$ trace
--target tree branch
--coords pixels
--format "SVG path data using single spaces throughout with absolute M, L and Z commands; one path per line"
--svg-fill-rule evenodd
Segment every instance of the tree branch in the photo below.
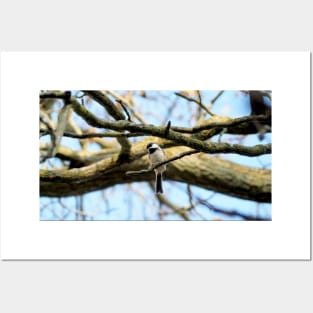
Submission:
M 155 195 L 161 204 L 163 204 L 173 211 L 175 213 L 179 215 L 182 219 L 186 220 L 190 220 L 189 215 L 188 217 L 187 211 L 171 202 L 167 197 L 162 194 L 158 194 L 160 193 L 156 194 Z M 149 181 L 149 186 L 150 186 L 153 191 L 154 189 L 154 185 L 150 182 Z
M 100 91 L 96 90 L 82 90 L 82 92 L 83 92 L 98 103 L 105 108 L 108 113 L 116 120 L 125 120 L 125 116 L 124 115 L 116 106 L 105 94 Z
M 72 105 L 76 113 L 81 116 L 84 120 L 92 126 L 101 128 L 105 128 L 119 131 L 123 131 L 127 130 L 131 132 L 139 132 L 154 136 L 171 140 L 178 144 L 184 145 L 197 150 L 208 153 L 237 153 L 241 155 L 252 156 L 259 156 L 259 155 L 271 153 L 271 144 L 263 145 L 257 145 L 253 147 L 248 147 L 240 145 L 233 145 L 226 143 L 206 143 L 200 140 L 190 137 L 185 136 L 174 130 L 175 128 L 168 129 L 167 127 L 159 127 L 151 125 L 144 125 L 122 120 L 114 122 L 106 121 L 98 118 L 83 106 L 74 98 L 72 100 Z M 240 119 L 222 123 L 218 123 L 219 128 L 220 126 L 227 127 L 230 123 L 236 124 L 241 123 L 243 119 L 246 120 L 257 117 L 248 116 Z M 203 129 L 204 125 L 200 127 L 196 127 L 197 130 Z M 213 127 L 211 123 L 210 125 L 205 125 L 205 127 Z M 213 126 L 216 127 L 217 123 Z M 128 152 L 130 149 L 130 145 L 129 147 Z
M 119 137 L 135 137 L 146 136 L 146 134 L 142 133 L 126 133 L 116 132 L 98 133 L 88 133 L 78 134 L 67 132 L 65 132 L 64 135 L 66 137 L 81 139 L 94 138 L 110 137 L 114 138 Z
M 131 116 L 130 115 L 126 107 L 123 102 L 123 101 L 118 99 L 118 100 L 115 101 L 120 104 L 127 116 L 127 120 L 131 122 L 132 122 Z
M 248 116 L 233 119 L 225 117 L 215 116 L 207 120 L 207 122 L 203 124 L 192 127 L 183 127 L 171 126 L 171 130 L 181 133 L 187 133 L 191 134 L 199 132 L 205 130 L 210 130 L 216 128 L 227 128 L 227 133 L 235 134 L 239 134 L 258 133 L 253 123 L 257 121 L 257 122 L 264 123 L 271 125 L 271 117 L 267 115 L 252 116 L 250 115 Z M 79 103 L 73 96 L 70 101 L 73 105 L 75 112 L 81 116 L 88 123 L 92 126 L 103 128 L 106 128 L 106 125 L 101 120 L 96 117 Z M 52 98 L 59 98 L 64 99 L 64 92 L 43 92 L 39 95 L 41 99 Z M 137 125 L 143 125 L 146 123 L 140 124 L 131 123 Z
M 197 150 L 208 153 L 236 153 L 248 156 L 256 156 L 271 153 L 271 144 L 263 145 L 257 145 L 253 147 L 248 147 L 240 145 L 233 145 L 226 143 L 206 143 L 200 140 L 185 136 L 171 129 L 175 129 L 172 126 L 169 131 L 166 126 L 164 127 L 158 127 L 151 125 L 146 125 L 138 124 L 126 121 L 119 121 L 113 122 L 101 120 L 95 116 L 85 108 L 77 101 L 73 101 L 72 104 L 75 112 L 85 119 L 90 125 L 97 127 L 101 127 L 119 131 L 123 130 L 127 130 L 131 132 L 140 132 L 158 137 L 165 138 Z M 236 123 L 240 123 L 237 120 Z
M 207 123 L 189 128 L 183 127 L 178 127 L 172 126 L 172 130 L 183 133 L 196 133 L 205 130 L 209 130 L 215 128 L 228 128 L 237 126 L 242 124 L 256 122 L 254 121 L 263 122 L 270 122 L 270 117 L 266 115 L 253 115 L 255 116 L 248 115 L 250 116 L 246 116 L 238 118 L 233 118 L 219 117 L 217 118 L 215 117 L 211 119 L 207 120 Z M 222 121 L 215 121 L 218 119 L 222 119 Z
M 239 211 L 235 210 L 227 210 L 219 208 L 217 208 L 208 202 L 204 200 L 200 200 L 199 198 L 199 203 L 205 206 L 212 211 L 218 213 L 229 216 L 236 216 L 241 218 L 245 220 L 252 221 L 269 221 L 272 219 L 268 219 L 254 216 L 246 214 L 240 213 Z
M 245 199 L 261 202 L 271 202 L 271 171 L 269 170 L 251 168 L 204 154 L 190 155 L 172 162 L 165 173 L 166 179 L 186 183 L 206 189 Z M 149 162 L 146 153 L 146 143 L 139 142 L 133 145 L 130 161 L 122 163 L 118 163 L 118 154 L 87 166 L 64 171 L 40 170 L 40 190 L 41 196 L 52 196 L 50 197 L 77 195 L 91 191 L 98 190 L 119 184 L 147 181 L 154 179 L 154 174 L 150 172 L 146 172 L 139 175 L 125 175 L 129 171 L 139 171 L 149 167 Z M 181 147 L 166 149 L 166 154 L 169 158 L 177 156 L 189 148 Z
M 214 104 L 221 95 L 223 94 L 224 90 L 220 90 L 222 91 L 219 91 L 215 97 L 211 100 L 210 105 L 213 106 Z
M 202 102 L 194 98 L 188 96 L 183 93 L 175 92 L 175 96 L 176 95 L 183 98 L 188 101 L 197 103 L 200 107 L 210 115 L 213 116 L 215 116 L 215 114 L 209 110 L 206 106 L 202 104 Z
M 105 91 L 106 93 L 111 95 L 112 96 L 117 100 L 119 101 L 130 110 L 132 114 L 137 120 L 143 124 L 147 124 L 146 123 L 142 116 L 134 110 L 133 106 L 121 96 L 118 94 L 112 91 Z

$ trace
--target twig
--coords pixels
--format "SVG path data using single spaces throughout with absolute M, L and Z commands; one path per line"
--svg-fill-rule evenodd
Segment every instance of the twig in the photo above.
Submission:
M 200 103 L 202 103 L 202 99 L 201 95 L 200 90 L 196 90 L 199 100 Z
M 145 124 L 145 122 L 142 116 L 136 112 L 132 106 L 126 101 L 125 100 L 123 97 L 116 93 L 112 91 L 104 91 L 108 94 L 109 94 L 115 98 L 119 100 L 130 110 L 134 117 L 136 117 L 138 121 L 139 121 L 143 124 Z
M 122 107 L 127 116 L 127 120 L 131 122 L 132 122 L 131 117 L 126 107 L 120 99 L 117 99 L 116 102 L 120 104 Z
M 169 120 L 166 126 L 165 132 L 166 136 L 169 132 L 171 125 L 171 121 Z
M 144 169 L 139 171 L 130 171 L 126 172 L 126 175 L 133 175 L 140 174 L 152 171 L 157 168 L 161 166 L 176 160 L 184 157 L 188 155 L 191 155 L 196 153 L 200 153 L 202 151 L 192 150 L 188 150 L 190 151 L 183 152 L 176 156 L 159 163 L 155 164 L 155 165 L 148 169 Z
M 213 116 L 217 115 L 215 114 L 209 110 L 206 106 L 201 103 L 201 101 L 198 101 L 198 100 L 187 96 L 182 93 L 176 92 L 175 91 L 175 95 L 176 95 L 185 99 L 185 100 L 197 103 L 200 107 L 210 115 Z
M 228 210 L 217 208 L 208 202 L 204 200 L 199 199 L 199 203 L 205 206 L 209 209 L 217 213 L 219 213 L 230 216 L 236 216 L 240 217 L 245 220 L 254 221 L 252 220 L 259 221 L 267 221 L 271 220 L 269 219 L 258 217 L 253 216 L 241 213 L 235 210 Z
M 96 216 L 96 213 L 90 214 L 89 212 L 89 214 L 85 212 L 82 210 L 80 210 L 74 209 L 70 207 L 63 203 L 63 202 L 61 198 L 56 199 L 62 208 L 67 210 L 75 214 L 75 215 L 79 215 L 83 217 L 83 216 L 86 217 L 92 217 Z
M 211 108 L 213 105 L 219 97 L 223 94 L 224 90 L 220 90 L 222 91 L 219 91 L 217 95 L 211 100 L 210 104 Z
M 166 206 L 185 220 L 190 220 L 190 219 L 185 209 L 183 208 L 181 208 L 173 203 L 163 195 L 161 194 L 156 194 L 155 196 L 157 197 L 160 204 L 164 204 Z M 149 185 L 152 190 L 154 190 L 154 185 L 150 182 L 149 181 Z
M 189 199 L 189 203 L 190 205 L 189 210 L 195 207 L 194 203 L 193 202 L 193 196 L 191 188 L 191 185 L 189 184 L 187 184 L 187 192 Z
M 92 133 L 78 134 L 67 132 L 65 132 L 64 135 L 66 137 L 81 139 L 93 138 L 111 137 L 132 137 L 147 136 L 146 134 L 137 132 L 135 133 L 122 133 L 118 132 L 100 133 Z

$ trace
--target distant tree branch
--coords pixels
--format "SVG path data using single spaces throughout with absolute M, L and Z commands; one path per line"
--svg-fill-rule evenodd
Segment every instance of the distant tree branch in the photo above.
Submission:
M 224 90 L 220 90 L 222 91 L 219 91 L 215 97 L 211 100 L 210 105 L 212 106 L 222 94 L 223 94 Z
M 163 204 L 170 209 L 175 213 L 179 215 L 182 219 L 187 221 L 190 220 L 188 213 L 185 209 L 178 206 L 168 199 L 165 195 L 161 194 L 157 194 L 155 195 L 160 203 L 161 204 Z M 154 185 L 150 182 L 149 181 L 149 186 L 150 186 L 153 191 L 154 189 Z
M 208 202 L 204 200 L 198 200 L 198 204 L 199 203 L 205 206 L 212 211 L 218 213 L 229 216 L 236 216 L 241 218 L 245 220 L 252 221 L 270 221 L 271 219 L 264 218 L 250 215 L 242 213 L 236 210 L 228 210 L 215 207 L 215 206 Z
M 175 92 L 175 96 L 176 95 L 182 98 L 183 98 L 188 101 L 193 102 L 199 105 L 203 110 L 209 114 L 209 115 L 214 116 L 215 114 L 209 110 L 206 106 L 202 104 L 202 102 L 183 93 L 179 92 Z

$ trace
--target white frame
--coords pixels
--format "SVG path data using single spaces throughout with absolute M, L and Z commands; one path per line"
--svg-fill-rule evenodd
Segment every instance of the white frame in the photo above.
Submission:
M 1 59 L 1 259 L 216 259 L 230 260 L 239 259 L 310 260 L 310 147 L 309 143 L 310 125 L 310 52 L 70 52 L 3 52 Z M 39 220 L 38 137 L 38 92 L 43 89 L 205 89 L 218 90 L 267 89 L 273 91 L 273 221 L 267 222 L 112 222 L 44 222 Z

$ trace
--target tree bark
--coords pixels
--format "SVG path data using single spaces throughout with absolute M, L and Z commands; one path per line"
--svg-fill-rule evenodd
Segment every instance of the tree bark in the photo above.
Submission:
M 257 169 L 244 166 L 213 156 L 203 153 L 191 155 L 167 164 L 167 170 L 165 174 L 165 179 L 174 181 L 187 183 L 195 186 L 240 198 L 260 202 L 271 202 L 271 170 Z M 139 175 L 127 175 L 126 172 L 131 171 L 139 171 L 149 167 L 145 149 L 145 141 L 132 145 L 129 161 L 123 162 L 118 158 L 119 154 L 117 153 L 113 156 L 90 165 L 75 169 L 54 171 L 50 170 L 40 170 L 40 196 L 59 197 L 78 195 L 97 190 L 99 190 L 119 184 L 149 181 L 154 180 L 154 172 L 143 173 Z M 173 147 L 165 150 L 168 158 L 189 150 L 189 148 L 180 146 L 181 147 Z

